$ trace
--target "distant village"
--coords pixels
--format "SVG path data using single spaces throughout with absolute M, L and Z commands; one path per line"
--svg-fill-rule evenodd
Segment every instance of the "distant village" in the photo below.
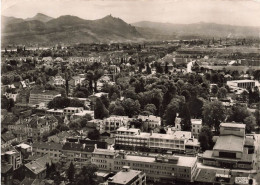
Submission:
M 214 184 L 260 184 L 260 51 L 254 41 L 243 39 L 221 39 L 213 38 L 201 40 L 182 40 L 134 43 L 86 44 L 66 45 L 61 43 L 51 47 L 27 46 L 10 46 L 2 50 L 1 69 L 1 184 L 10 185 L 31 185 L 35 184 L 46 185 L 62 184 L 75 185 L 82 184 L 105 185 Z

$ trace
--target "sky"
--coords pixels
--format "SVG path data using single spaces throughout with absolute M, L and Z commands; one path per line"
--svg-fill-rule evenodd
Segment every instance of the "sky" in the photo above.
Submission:
M 110 14 L 115 17 L 119 17 L 128 23 L 132 23 L 140 21 L 148 21 L 174 23 L 187 24 L 201 22 L 211 22 L 215 23 L 245 26 L 255 26 L 260 27 L 260 0 L 2 0 L 1 7 L 2 15 L 23 18 L 33 17 L 36 13 L 42 13 L 52 17 L 56 18 L 62 15 L 73 15 L 85 19 L 93 20 L 102 18 Z

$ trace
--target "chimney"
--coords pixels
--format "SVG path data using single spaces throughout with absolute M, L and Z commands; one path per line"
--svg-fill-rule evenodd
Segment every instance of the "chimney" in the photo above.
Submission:
M 85 143 L 81 146 L 83 146 L 83 149 L 85 149 L 86 145 Z
M 94 144 L 94 148 L 97 149 L 97 144 Z
M 150 131 L 150 136 L 152 136 L 153 132 L 153 130 Z

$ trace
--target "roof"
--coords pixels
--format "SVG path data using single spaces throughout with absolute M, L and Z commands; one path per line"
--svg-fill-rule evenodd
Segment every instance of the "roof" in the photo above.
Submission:
M 110 182 L 118 184 L 126 184 L 130 181 L 137 176 L 142 173 L 141 171 L 133 170 L 130 169 L 129 171 L 124 171 L 122 170 L 112 177 L 114 179 L 111 181 Z
M 46 163 L 50 163 L 51 161 L 48 157 L 47 155 L 44 156 L 39 158 L 34 161 L 28 162 L 30 163 L 25 164 L 26 169 L 27 168 L 35 174 L 39 174 L 40 173 L 46 169 Z
M 31 146 L 27 144 L 23 143 L 20 144 L 15 147 L 19 147 L 25 149 L 32 147 Z
M 16 138 L 12 132 L 7 132 L 3 134 L 1 134 L 1 139 L 5 142 L 11 141 L 12 140 Z
M 210 183 L 215 182 L 216 171 L 214 170 L 203 169 L 199 169 L 198 174 L 196 177 L 195 181 L 198 182 L 205 182 Z
M 102 141 L 90 140 L 81 140 L 80 138 L 79 142 L 82 144 L 84 144 L 84 142 L 87 146 L 92 145 L 94 146 L 96 143 L 97 147 L 97 148 L 106 149 L 107 147 L 107 143 Z
M 68 150 L 77 151 L 88 152 L 92 152 L 94 151 L 94 147 L 93 145 L 89 145 L 77 143 L 70 143 L 68 142 L 64 144 L 62 148 L 62 150 Z
M 116 153 L 116 151 L 114 150 L 104 149 L 100 149 L 96 148 L 93 152 L 93 154 L 99 154 L 103 155 L 101 154 L 106 155 L 110 155 L 114 156 Z
M 62 148 L 62 144 L 58 143 L 48 142 L 50 143 L 46 142 L 34 142 L 32 145 L 33 148 L 49 149 L 57 150 L 61 150 Z
M 51 95 L 55 95 L 53 96 L 58 95 L 60 94 L 60 92 L 52 90 L 44 90 L 34 89 L 30 91 L 30 94 L 38 94 Z
M 218 138 L 214 147 L 213 150 L 232 151 L 237 152 L 243 152 L 244 144 L 244 138 L 237 136 L 232 135 L 228 135 L 226 136 L 221 136 Z
M 178 155 L 178 160 L 176 164 L 178 166 L 193 167 L 197 160 L 197 158 L 195 157 L 179 156 Z M 156 159 L 155 157 L 141 156 L 127 155 L 126 154 L 125 159 L 131 161 L 143 162 L 152 163 L 156 163 Z M 174 157 L 176 156 L 171 156 Z
M 240 128 L 244 128 L 247 126 L 245 124 L 233 123 L 222 123 L 221 122 L 220 127 L 227 127 Z
M 193 124 L 200 125 L 202 124 L 202 120 L 200 119 L 191 119 L 191 123 Z
M 1 174 L 4 174 L 10 171 L 11 171 L 13 166 L 9 164 L 3 163 L 1 163 Z

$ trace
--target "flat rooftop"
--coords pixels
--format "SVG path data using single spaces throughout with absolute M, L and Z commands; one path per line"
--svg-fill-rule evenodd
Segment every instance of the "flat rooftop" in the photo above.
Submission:
M 242 137 L 230 135 L 226 135 L 228 136 L 221 136 L 218 138 L 214 147 L 213 150 L 230 151 L 239 152 L 243 152 L 244 144 L 244 138 Z
M 244 124 L 234 123 L 230 122 L 232 123 L 222 123 L 221 122 L 220 127 L 227 127 L 240 128 L 244 128 L 247 126 Z
M 117 173 L 117 174 L 112 177 L 114 179 L 111 181 L 110 182 L 118 184 L 126 184 L 134 178 L 141 173 L 142 173 L 141 171 L 133 170 L 129 169 L 129 171 L 121 171 Z
M 190 167 L 194 166 L 195 162 L 196 164 L 197 158 L 195 157 L 180 156 L 176 156 L 178 157 L 178 162 L 174 165 L 181 166 Z M 126 160 L 140 162 L 154 163 L 158 163 L 160 162 L 156 162 L 156 161 L 155 157 L 140 156 L 126 155 L 125 158 Z

